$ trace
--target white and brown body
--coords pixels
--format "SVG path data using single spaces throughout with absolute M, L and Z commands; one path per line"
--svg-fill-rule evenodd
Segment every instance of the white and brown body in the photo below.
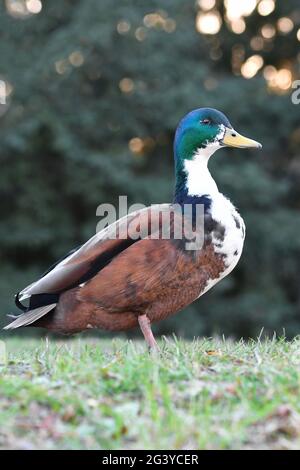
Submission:
M 211 195 L 211 209 L 205 214 L 204 225 L 204 244 L 200 250 L 185 250 L 185 240 L 143 238 L 138 240 L 124 239 L 111 239 L 112 228 L 108 228 L 96 235 L 80 248 L 58 264 L 42 278 L 25 289 L 20 294 L 20 300 L 30 298 L 44 301 L 43 293 L 49 305 L 34 308 L 29 312 L 24 313 L 9 326 L 13 328 L 25 325 L 43 327 L 53 331 L 64 333 L 73 333 L 92 328 L 98 328 L 112 330 L 124 330 L 137 326 L 139 315 L 146 314 L 151 323 L 163 319 L 187 306 L 232 271 L 241 256 L 245 233 L 244 222 L 232 204 L 220 193 Z M 147 225 L 149 220 L 149 210 L 145 209 L 117 222 L 117 232 L 123 233 L 135 224 L 138 232 L 140 225 Z M 155 207 L 154 211 L 160 213 L 173 207 L 167 204 Z M 50 294 L 49 298 L 44 294 Z M 41 318 L 35 318 L 41 314 Z
M 179 239 L 173 236 L 178 226 L 182 227 L 182 221 L 175 209 L 171 221 L 171 235 L 168 240 L 161 236 L 161 223 L 158 224 L 156 236 L 151 238 L 146 234 L 134 240 L 130 235 L 132 227 L 143 234 L 154 214 L 160 222 L 162 212 L 172 210 L 173 204 L 164 204 L 142 210 L 123 218 L 96 235 L 76 251 L 68 256 L 37 281 L 26 288 L 17 296 L 16 303 L 24 312 L 5 328 L 10 329 L 26 326 L 36 326 L 63 333 L 73 333 L 92 328 L 111 330 L 125 330 L 140 325 L 149 346 L 156 346 L 150 327 L 151 323 L 164 319 L 185 307 L 202 295 L 233 270 L 241 256 L 245 235 L 245 225 L 240 215 L 228 199 L 220 193 L 217 186 L 208 169 L 209 158 L 217 149 L 225 145 L 240 147 L 261 147 L 258 143 L 237 134 L 226 117 L 218 111 L 208 108 L 201 108 L 188 114 L 180 123 L 175 136 L 174 149 L 176 172 L 176 186 L 174 204 L 184 207 L 186 202 L 195 205 L 204 203 L 204 224 L 198 228 L 204 243 L 195 250 L 187 249 L 184 238 Z M 26 308 L 20 303 L 27 299 L 30 305 Z M 191 226 L 195 223 L 192 215 Z

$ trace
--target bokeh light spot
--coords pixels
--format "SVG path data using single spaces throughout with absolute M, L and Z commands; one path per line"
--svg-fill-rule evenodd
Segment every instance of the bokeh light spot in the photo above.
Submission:
M 146 29 L 142 27 L 140 27 L 136 29 L 135 34 L 136 39 L 141 42 L 145 40 L 146 36 Z
M 254 77 L 257 73 L 264 63 L 263 58 L 259 55 L 254 55 L 250 57 L 249 57 L 243 65 L 242 64 L 241 70 L 241 74 L 242 74 L 244 78 L 249 79 Z
M 169 33 L 171 33 L 175 31 L 176 27 L 176 21 L 170 18 L 167 18 L 164 24 L 164 30 Z
M 232 30 L 235 34 L 241 34 L 245 31 L 246 27 L 246 25 L 245 21 L 241 18 L 237 18 L 237 19 L 231 21 L 230 25 Z
M 84 62 L 84 58 L 83 54 L 79 51 L 75 51 L 70 54 L 69 59 L 70 63 L 75 67 L 80 67 Z
M 252 38 L 250 42 L 250 45 L 253 50 L 258 51 L 262 50 L 264 46 L 264 42 L 263 38 L 259 36 L 256 36 Z
M 258 13 L 262 16 L 266 16 L 270 14 L 274 11 L 275 7 L 275 1 L 273 0 L 261 0 L 258 6 Z
M 254 10 L 255 9 L 257 4 L 257 0 L 225 0 L 226 15 L 229 20 L 235 20 L 245 16 L 249 16 Z
M 216 11 L 212 11 L 214 12 L 202 13 L 198 13 L 197 17 L 196 18 L 196 28 L 200 33 L 213 35 L 218 33 L 221 27 L 222 23 L 221 17 L 219 13 Z
M 292 20 L 290 18 L 286 17 L 283 17 L 279 19 L 277 23 L 278 30 L 283 34 L 287 34 L 292 31 L 293 27 L 294 29 L 294 24 Z
M 198 5 L 202 10 L 206 11 L 210 10 L 215 7 L 216 1 L 217 0 L 198 0 Z
M 132 79 L 126 77 L 122 79 L 121 79 L 119 83 L 119 87 L 122 92 L 125 93 L 131 93 L 134 89 L 134 83 Z
M 129 142 L 129 148 L 133 154 L 141 154 L 143 151 L 144 144 L 142 139 L 138 137 L 133 137 Z
M 264 68 L 263 75 L 267 82 L 269 88 L 278 93 L 283 93 L 287 91 L 291 87 L 293 78 L 292 77 L 292 73 L 290 69 L 284 68 L 277 70 L 273 65 L 269 65 Z
M 261 29 L 261 33 L 264 38 L 267 39 L 271 39 L 275 36 L 276 32 L 276 31 L 275 27 L 271 24 L 265 24 Z
M 55 69 L 58 74 L 62 75 L 67 72 L 68 68 L 69 68 L 69 64 L 67 60 L 62 59 L 55 62 Z
M 124 20 L 120 20 L 117 25 L 117 30 L 119 34 L 125 34 L 129 32 L 131 27 L 130 23 L 128 21 Z
M 29 12 L 33 14 L 37 14 L 41 12 L 42 8 L 42 4 L 40 0 L 27 0 L 26 2 L 26 6 Z

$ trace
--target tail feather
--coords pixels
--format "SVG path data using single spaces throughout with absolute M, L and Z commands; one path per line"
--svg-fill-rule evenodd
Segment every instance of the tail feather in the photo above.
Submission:
M 3 328 L 4 330 L 8 330 L 18 328 L 22 326 L 26 326 L 31 324 L 33 323 L 45 315 L 53 309 L 54 309 L 57 304 L 53 302 L 53 304 L 48 305 L 37 308 L 23 313 L 17 317 L 14 321 Z

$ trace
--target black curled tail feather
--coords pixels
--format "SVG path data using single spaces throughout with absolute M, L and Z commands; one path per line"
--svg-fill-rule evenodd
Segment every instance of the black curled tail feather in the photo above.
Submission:
M 15 299 L 15 303 L 18 308 L 24 312 L 28 312 L 32 310 L 37 308 L 46 306 L 55 303 L 57 303 L 59 299 L 59 294 L 54 293 L 50 294 L 48 293 L 34 294 L 30 295 L 29 300 L 29 305 L 27 306 L 21 303 L 20 298 L 19 300 L 20 292 L 16 294 Z
M 18 308 L 24 312 L 29 308 L 27 307 L 21 303 L 20 298 L 19 300 L 20 292 L 18 292 L 15 296 L 15 304 L 17 307 Z
M 23 305 L 19 299 L 20 293 L 17 293 L 15 297 L 15 304 L 23 313 L 17 316 L 8 315 L 9 317 L 14 319 L 14 321 L 3 328 L 6 330 L 18 328 L 22 326 L 26 326 L 31 325 L 39 319 L 54 310 L 58 302 L 59 298 L 59 294 L 33 294 L 28 298 L 29 302 L 28 306 Z

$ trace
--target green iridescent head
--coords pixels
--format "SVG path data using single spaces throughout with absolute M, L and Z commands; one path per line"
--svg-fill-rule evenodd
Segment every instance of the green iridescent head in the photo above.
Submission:
M 175 159 L 192 159 L 195 153 L 201 149 L 207 149 L 207 153 L 211 154 L 219 148 L 226 146 L 236 147 L 240 148 L 261 147 L 259 143 L 250 139 L 243 137 L 234 130 L 230 122 L 226 116 L 218 110 L 211 108 L 200 108 L 191 112 L 184 117 L 177 127 L 174 144 L 174 151 Z

